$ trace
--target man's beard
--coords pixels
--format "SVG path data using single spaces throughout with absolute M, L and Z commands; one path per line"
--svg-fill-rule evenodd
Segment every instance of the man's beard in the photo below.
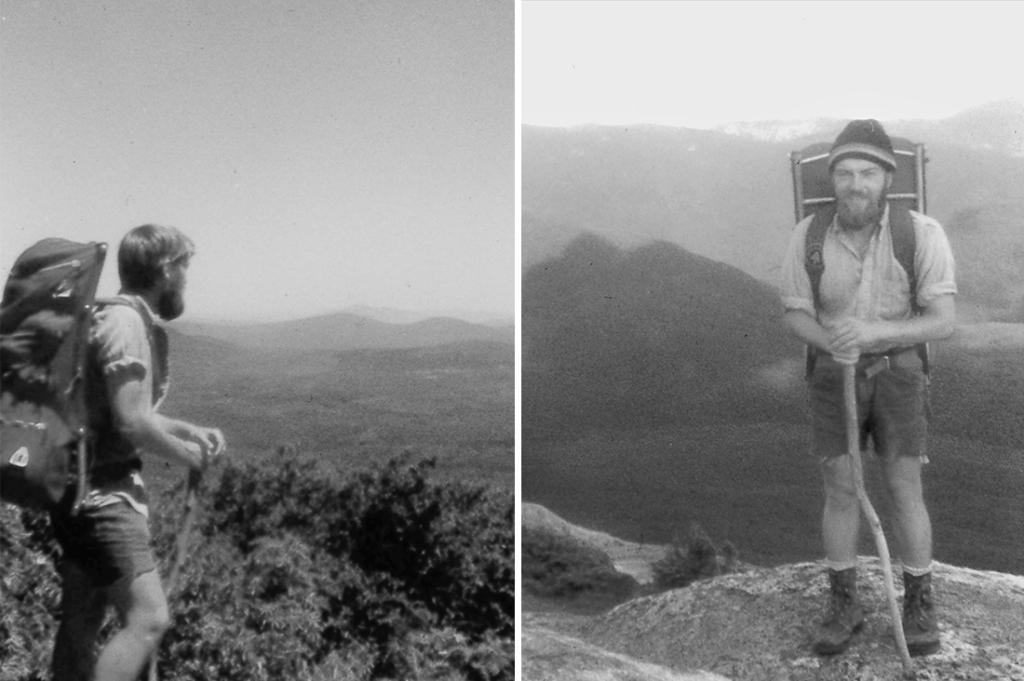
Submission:
M 883 189 L 874 201 L 869 192 L 849 192 L 843 197 L 837 200 L 837 217 L 841 227 L 858 231 L 877 224 L 883 215 L 887 197 L 887 192 Z M 850 200 L 856 200 L 858 204 L 864 202 L 863 207 L 854 207 L 850 205 Z
M 174 320 L 183 314 L 185 307 L 183 291 L 175 289 L 169 289 L 162 292 L 159 297 L 157 303 L 157 312 L 161 319 L 168 321 Z

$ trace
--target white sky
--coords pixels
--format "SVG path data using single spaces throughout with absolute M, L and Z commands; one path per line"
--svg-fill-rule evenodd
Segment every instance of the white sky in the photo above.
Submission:
M 1024 2 L 546 2 L 524 1 L 521 7 L 521 103 L 523 124 L 547 125 L 651 123 L 703 128 L 733 121 L 818 118 L 944 118 L 981 103 L 1003 99 L 1024 99 Z
M 116 246 L 127 228 L 149 221 L 176 225 L 193 238 L 199 251 L 190 271 L 187 318 L 275 319 L 336 310 L 356 304 L 420 311 L 479 311 L 512 318 L 515 292 L 515 206 L 514 3 L 510 0 L 393 1 L 337 0 L 108 0 L 104 2 L 3 0 L 0 10 L 0 275 L 4 279 L 20 250 L 46 236 L 110 243 L 111 251 L 100 294 L 116 292 Z

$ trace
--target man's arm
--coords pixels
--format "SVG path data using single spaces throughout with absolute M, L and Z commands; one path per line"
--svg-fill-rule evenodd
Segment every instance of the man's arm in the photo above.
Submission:
M 784 320 L 788 328 L 801 340 L 805 343 L 825 352 L 832 352 L 827 331 L 820 323 L 803 309 L 790 309 L 785 312 Z
M 838 322 L 828 333 L 828 343 L 841 352 L 860 352 L 861 348 L 877 345 L 900 346 L 910 346 L 925 342 L 941 340 L 949 337 L 955 330 L 955 308 L 954 297 L 951 293 L 935 297 L 924 308 L 921 315 L 903 321 L 883 321 L 867 322 L 851 318 Z
M 167 417 L 155 412 L 154 416 L 162 428 L 176 437 L 191 442 L 195 442 L 211 449 L 210 456 L 216 456 L 224 452 L 226 448 L 226 441 L 220 429 L 206 427 Z
M 152 393 L 147 373 L 145 379 L 132 375 L 107 385 L 116 426 L 135 447 L 169 461 L 175 462 L 196 470 L 203 469 L 210 450 L 197 441 L 189 441 L 174 435 L 154 410 L 150 402 Z

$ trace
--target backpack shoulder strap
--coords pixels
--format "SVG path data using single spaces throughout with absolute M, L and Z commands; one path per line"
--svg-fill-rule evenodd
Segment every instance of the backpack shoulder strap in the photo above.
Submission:
M 889 222 L 891 233 L 894 256 L 907 275 L 911 300 L 911 307 L 915 315 L 921 313 L 922 309 L 917 300 L 917 290 L 918 284 L 915 266 L 916 250 L 916 234 L 913 222 L 913 218 L 908 209 L 890 204 Z M 928 343 L 921 343 L 916 346 L 917 352 L 922 362 L 923 373 L 927 376 L 930 370 Z
M 97 310 L 104 307 L 119 306 L 128 307 L 136 311 L 143 320 L 148 331 L 154 325 L 149 315 L 145 313 L 134 299 L 121 296 L 114 296 L 112 297 L 97 297 L 95 301 Z
M 814 214 L 805 236 L 805 247 L 804 268 L 808 275 L 812 291 L 814 308 L 816 313 L 821 310 L 820 284 L 825 265 L 824 261 L 823 250 L 826 233 L 833 221 L 835 211 L 833 207 L 820 210 Z M 805 361 L 805 368 L 806 376 L 810 377 L 816 364 L 817 350 L 809 344 L 806 348 Z
M 824 241 L 826 233 L 834 218 L 834 209 L 830 208 L 815 213 L 805 235 L 805 251 L 804 266 L 810 280 L 815 311 L 820 311 L 821 307 L 820 288 L 820 282 L 825 266 L 823 252 Z
M 917 314 L 920 310 L 917 301 L 917 280 L 915 268 L 916 238 L 912 217 L 906 208 L 890 205 L 889 222 L 891 233 L 894 256 L 908 276 L 912 307 Z

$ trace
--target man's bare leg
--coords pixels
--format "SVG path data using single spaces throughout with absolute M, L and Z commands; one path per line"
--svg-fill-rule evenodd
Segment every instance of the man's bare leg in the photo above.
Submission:
M 827 458 L 821 465 L 825 487 L 825 503 L 822 521 L 823 542 L 826 558 L 832 566 L 851 566 L 856 562 L 860 522 L 860 508 L 853 477 L 852 463 L 848 455 Z
M 922 462 L 916 457 L 895 456 L 885 460 L 882 465 L 886 488 L 892 511 L 893 530 L 897 552 L 904 566 L 917 571 L 926 569 L 931 565 L 932 553 L 932 530 L 929 516 L 923 497 L 923 488 L 921 476 Z
M 101 652 L 96 666 L 95 681 L 136 681 L 169 625 L 169 612 L 158 571 L 154 570 L 109 588 L 110 599 L 117 609 L 122 621 L 122 628 L 108 643 Z

